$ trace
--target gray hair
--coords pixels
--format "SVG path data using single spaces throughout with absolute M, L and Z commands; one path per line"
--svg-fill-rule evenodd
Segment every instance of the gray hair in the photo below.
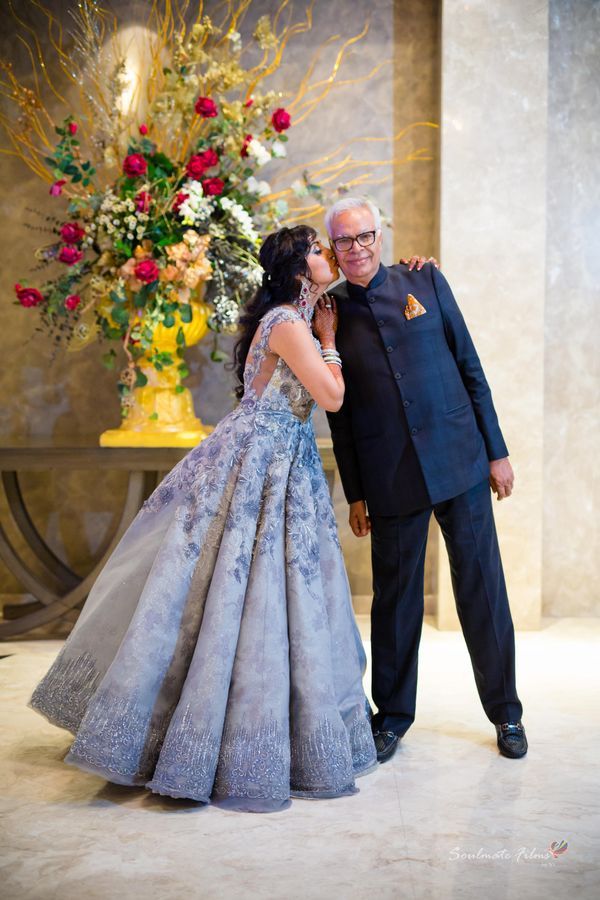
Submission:
M 371 213 L 373 217 L 376 229 L 381 229 L 381 215 L 379 209 L 370 200 L 365 197 L 345 197 L 335 202 L 327 211 L 325 215 L 325 227 L 327 232 L 330 237 L 332 236 L 332 227 L 335 217 L 346 210 L 353 209 L 367 208 Z

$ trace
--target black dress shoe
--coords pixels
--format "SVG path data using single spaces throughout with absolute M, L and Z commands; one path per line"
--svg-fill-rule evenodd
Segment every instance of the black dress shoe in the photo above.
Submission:
M 391 759 L 395 752 L 400 738 L 395 733 L 387 731 L 375 731 L 373 734 L 374 741 L 377 753 L 377 759 L 379 763 L 383 763 Z
M 497 738 L 497 742 L 500 753 L 506 757 L 515 759 L 523 757 L 527 753 L 528 745 L 524 728 L 521 721 L 496 724 Z

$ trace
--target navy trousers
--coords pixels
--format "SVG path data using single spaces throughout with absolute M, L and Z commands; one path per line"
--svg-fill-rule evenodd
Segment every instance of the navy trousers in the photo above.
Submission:
M 373 719 L 373 728 L 403 735 L 414 721 L 416 700 L 418 653 L 424 610 L 424 565 L 429 522 L 432 511 L 439 524 L 448 550 L 453 588 L 458 615 L 471 659 L 477 688 L 485 713 L 493 724 L 519 720 L 523 709 L 516 692 L 514 632 L 494 522 L 490 487 L 487 479 L 463 494 L 428 508 L 400 516 L 371 516 L 371 530 L 374 599 L 371 613 L 372 695 L 378 710 Z

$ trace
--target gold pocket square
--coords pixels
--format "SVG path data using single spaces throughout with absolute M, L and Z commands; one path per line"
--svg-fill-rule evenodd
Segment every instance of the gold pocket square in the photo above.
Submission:
M 425 308 L 410 292 L 407 297 L 407 305 L 405 308 L 404 313 L 407 320 L 423 315 L 427 312 Z

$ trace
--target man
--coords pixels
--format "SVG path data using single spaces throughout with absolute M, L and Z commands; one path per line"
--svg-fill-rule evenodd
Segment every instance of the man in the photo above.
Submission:
M 498 748 L 505 757 L 518 758 L 527 754 L 527 740 L 521 721 L 522 707 L 516 692 L 514 634 L 492 511 L 490 485 L 500 500 L 512 494 L 513 474 L 488 385 L 471 338 L 446 279 L 431 263 L 411 272 L 405 265 L 381 266 L 382 235 L 379 211 L 366 199 L 346 198 L 333 205 L 326 215 L 326 228 L 346 282 L 332 289 L 340 312 L 336 343 L 342 358 L 346 390 L 344 404 L 338 413 L 328 413 L 336 459 L 350 510 L 350 524 L 355 536 L 371 533 L 374 594 L 371 619 L 373 698 L 378 710 L 371 721 L 380 762 L 390 759 L 415 716 L 418 649 L 422 630 L 425 552 L 430 515 L 434 513 L 446 542 L 458 614 L 472 662 L 476 684 L 485 713 L 496 727 Z

